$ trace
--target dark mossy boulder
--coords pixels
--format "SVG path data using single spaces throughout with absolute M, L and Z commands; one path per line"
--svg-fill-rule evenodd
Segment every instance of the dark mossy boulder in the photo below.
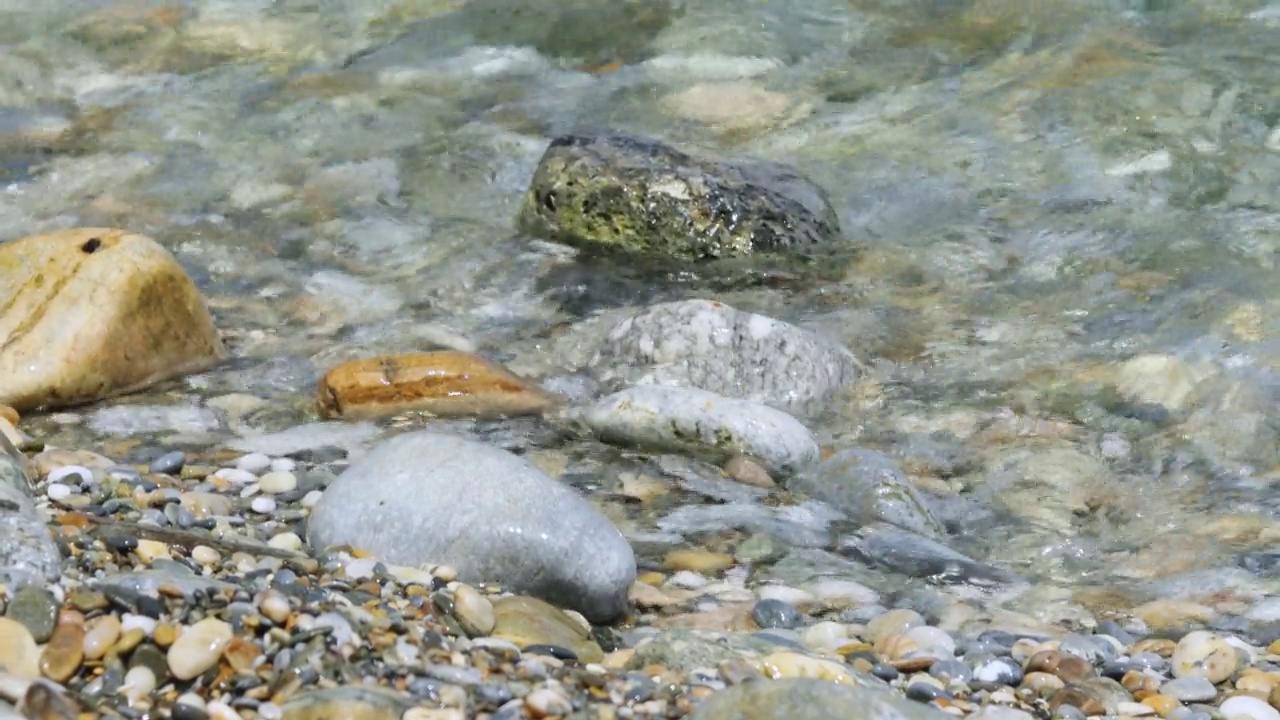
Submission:
M 775 163 L 718 159 L 686 152 L 653 139 L 618 135 L 564 135 L 553 140 L 541 160 L 519 212 L 519 230 L 529 235 L 571 245 L 590 255 L 618 255 L 691 269 L 690 265 L 746 259 L 751 266 L 771 265 L 768 260 L 810 261 L 849 249 L 840 232 L 838 219 L 824 190 L 793 168 Z

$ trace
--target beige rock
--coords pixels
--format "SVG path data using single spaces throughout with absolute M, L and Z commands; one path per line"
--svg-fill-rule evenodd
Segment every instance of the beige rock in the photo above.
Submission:
M 346 362 L 330 370 L 320 382 L 318 397 L 320 413 L 326 417 L 360 418 L 385 416 L 407 411 L 420 411 L 442 416 L 500 417 L 538 414 L 559 404 L 554 397 L 496 364 L 476 355 L 454 351 L 438 351 L 377 357 Z
M 36 678 L 40 676 L 39 660 L 40 651 L 29 630 L 23 625 L 12 619 L 0 617 L 0 670 L 24 678 Z
M 492 602 L 495 619 L 495 625 L 491 633 L 493 637 L 508 640 L 522 647 L 537 644 L 553 645 L 568 648 L 574 651 L 582 662 L 599 662 L 604 656 L 603 651 L 591 638 L 590 633 L 565 612 L 543 601 L 531 597 L 509 596 Z
M 797 103 L 784 94 L 767 90 L 745 81 L 698 83 L 680 92 L 665 96 L 663 103 L 671 114 L 723 130 L 736 131 L 768 127 L 800 119 L 812 112 L 812 106 Z
M 209 369 L 224 357 L 225 351 L 202 296 L 170 253 L 150 238 L 118 229 L 79 228 L 40 236 L 30 236 L 0 246 L 0 339 L 0 401 L 18 410 L 78 404 L 132 391 L 188 373 Z

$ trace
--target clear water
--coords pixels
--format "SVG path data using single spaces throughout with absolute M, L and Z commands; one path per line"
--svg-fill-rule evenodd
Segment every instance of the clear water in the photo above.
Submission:
M 125 412 L 78 425 L 63 417 L 36 421 L 52 442 L 98 442 L 111 431 L 151 430 L 155 442 L 125 449 L 144 455 L 166 443 L 217 441 L 246 428 L 280 429 L 307 420 L 314 381 L 334 362 L 364 354 L 448 346 L 480 349 L 538 377 L 566 373 L 582 356 L 571 327 L 595 306 L 566 307 L 548 279 L 567 262 L 559 250 L 514 234 L 514 210 L 549 136 L 573 128 L 605 128 L 795 164 L 830 191 L 849 238 L 866 248 L 841 283 L 810 291 L 756 289 L 723 295 L 731 303 L 816 328 L 844 341 L 875 368 L 844 409 L 816 428 L 831 448 L 860 443 L 891 453 L 921 487 L 985 507 L 950 542 L 1053 587 L 1122 589 L 1134 603 L 1158 594 L 1189 594 L 1251 557 L 1259 588 L 1274 589 L 1264 559 L 1280 537 L 1274 484 L 1280 477 L 1280 83 L 1280 4 L 1263 0 L 685 0 L 276 0 L 112 1 L 0 2 L 0 240 L 73 225 L 122 225 L 165 242 L 205 290 L 237 359 L 222 370 L 116 404 L 216 407 L 175 428 Z M 567 448 L 569 478 L 588 490 L 612 490 L 618 472 L 639 462 L 587 443 Z M 635 536 L 670 537 L 655 524 L 675 506 L 704 500 L 681 492 L 643 509 L 596 495 Z M 479 429 L 514 447 L 550 442 L 532 425 Z M 689 539 L 722 548 L 742 535 L 710 521 Z M 835 556 L 816 554 L 805 573 L 844 573 Z M 601 306 L 644 302 L 639 295 L 598 299 Z M 234 393 L 270 401 L 258 408 Z

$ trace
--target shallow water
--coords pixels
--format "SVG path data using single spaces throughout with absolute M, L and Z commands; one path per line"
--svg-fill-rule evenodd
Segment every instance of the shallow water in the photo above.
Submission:
M 961 500 L 951 546 L 1053 587 L 1118 589 L 1134 601 L 1243 581 L 1222 570 L 1265 555 L 1280 537 L 1274 484 L 1280 477 L 1280 192 L 1280 5 L 1259 0 L 1073 1 L 958 0 L 648 1 L 404 0 L 97 2 L 54 0 L 32 10 L 2 7 L 0 67 L 0 240 L 76 225 L 122 225 L 163 241 L 205 290 L 236 358 L 223 369 L 110 405 L 33 420 L 51 444 L 91 443 L 129 434 L 147 442 L 111 445 L 134 459 L 315 419 L 309 403 L 317 378 L 335 362 L 371 353 L 442 347 L 476 348 L 538 378 L 570 373 L 583 358 L 573 321 L 657 299 L 656 289 L 599 280 L 588 293 L 564 292 L 565 251 L 514 232 L 515 208 L 549 136 L 577 127 L 643 133 L 720 152 L 792 162 L 830 192 L 847 236 L 863 248 L 840 282 L 818 288 L 737 290 L 716 296 L 738 306 L 806 325 L 844 341 L 872 368 L 843 408 L 815 427 L 829 447 L 871 446 L 897 458 L 918 486 Z M 514 448 L 564 450 L 567 480 L 593 492 L 647 553 L 681 538 L 725 548 L 747 532 L 777 532 L 801 546 L 834 546 L 819 513 L 780 510 L 750 527 L 721 511 L 660 522 L 669 511 L 705 500 L 705 490 L 680 490 L 643 509 L 616 499 L 617 473 L 656 466 L 588 442 L 558 448 L 559 436 L 529 424 L 451 424 Z M 775 573 L 848 573 L 844 559 L 816 552 Z M 1275 591 L 1268 563 L 1251 562 L 1259 587 Z

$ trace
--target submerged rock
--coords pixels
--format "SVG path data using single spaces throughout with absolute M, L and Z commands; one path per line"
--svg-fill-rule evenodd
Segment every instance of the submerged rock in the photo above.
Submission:
M 0 337 L 8 338 L 0 347 L 0 401 L 18 410 L 83 403 L 135 390 L 188 373 L 205 370 L 220 362 L 226 353 L 202 296 L 171 254 L 151 238 L 117 229 L 83 228 L 23 238 L 0 246 Z
M 810 254 L 829 252 L 841 244 L 838 219 L 824 191 L 793 168 L 775 164 L 725 161 L 696 156 L 652 139 L 617 135 L 564 135 L 553 140 L 541 160 L 519 212 L 518 225 L 526 234 L 572 245 L 590 252 L 620 252 L 653 260 L 685 264 L 711 260 L 774 255 L 801 259 Z
M 451 435 L 422 431 L 403 434 L 376 447 L 333 481 L 315 507 L 308 526 L 308 540 L 315 550 L 344 544 L 361 549 L 385 561 L 409 567 L 438 562 L 456 567 L 463 582 L 497 582 L 510 591 L 528 594 L 580 612 L 592 621 L 608 621 L 624 611 L 628 590 L 637 572 L 631 547 L 613 524 L 573 490 L 561 485 L 524 460 L 501 449 Z
M 49 529 L 32 496 L 31 484 L 23 468 L 23 457 L 10 442 L 5 433 L 0 432 L 0 584 L 7 585 L 12 589 L 38 585 L 58 578 L 61 571 L 61 555 Z
M 597 378 L 606 385 L 660 385 L 693 387 L 723 395 L 758 402 L 795 414 L 807 414 L 819 411 L 858 376 L 858 362 L 848 349 L 800 327 L 713 301 L 698 299 L 658 304 L 643 310 L 613 327 L 589 363 Z
M 983 584 L 1017 582 L 1019 578 L 1006 570 L 977 561 L 940 543 L 915 533 L 884 523 L 872 523 L 861 529 L 857 535 L 842 539 L 840 546 L 841 551 L 876 566 L 914 577 L 928 577 L 943 581 Z
M 772 474 L 788 476 L 818 459 L 819 448 L 811 432 L 790 415 L 764 405 L 717 395 L 703 390 L 652 385 L 635 386 L 604 398 L 593 405 L 571 411 L 571 417 L 581 422 L 604 441 L 646 448 L 683 451 L 698 455 L 712 455 L 723 461 L 740 454 L 757 459 Z
M 941 537 L 944 533 L 943 527 L 919 492 L 889 458 L 876 451 L 854 447 L 832 456 L 809 472 L 798 475 L 787 484 L 789 488 L 831 504 L 857 522 L 864 523 L 882 521 L 931 538 Z
M 827 720 L 837 718 L 875 718 L 879 720 L 941 720 L 949 716 L 931 706 L 902 698 L 891 693 L 888 685 L 867 676 L 855 684 L 836 683 L 825 679 L 794 678 L 751 682 L 735 686 L 710 697 L 690 715 L 690 720 Z

